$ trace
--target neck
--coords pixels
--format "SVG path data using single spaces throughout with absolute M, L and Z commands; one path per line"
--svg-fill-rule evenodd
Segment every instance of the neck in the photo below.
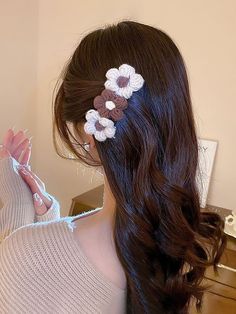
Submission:
M 106 225 L 112 229 L 113 229 L 114 225 L 114 218 L 116 207 L 116 202 L 114 197 L 110 189 L 109 183 L 108 183 L 106 175 L 104 173 L 104 188 L 103 201 L 103 205 L 101 209 L 101 211 L 99 211 L 99 216 L 104 223 L 104 225 Z

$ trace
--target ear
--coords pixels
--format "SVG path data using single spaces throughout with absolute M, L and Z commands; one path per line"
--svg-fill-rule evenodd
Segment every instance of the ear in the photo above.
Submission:
M 86 138 L 87 138 L 86 141 L 88 143 L 90 143 L 90 147 L 91 149 L 96 148 L 95 141 L 94 142 L 94 137 L 92 135 L 88 134 L 85 135 L 87 135 Z
M 90 144 L 90 149 L 96 148 L 96 147 L 93 135 L 89 134 L 87 134 L 84 130 L 84 126 L 85 122 L 80 124 L 79 124 L 76 131 L 74 128 L 74 131 L 77 137 L 80 141 L 82 143 L 84 143 L 85 142 Z
M 79 123 L 76 127 L 73 123 L 70 123 L 69 126 L 70 131 L 73 135 L 75 137 L 76 141 L 82 144 L 82 143 L 86 141 L 84 139 L 84 135 L 83 126 L 80 124 Z

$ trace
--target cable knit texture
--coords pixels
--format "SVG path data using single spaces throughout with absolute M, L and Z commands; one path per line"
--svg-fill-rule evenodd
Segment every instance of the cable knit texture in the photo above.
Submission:
M 73 236 L 74 224 L 72 220 L 83 215 L 71 216 L 60 218 L 60 206 L 58 202 L 53 196 L 49 195 L 53 199 L 52 207 L 42 216 L 35 215 L 32 194 L 29 188 L 18 173 L 16 160 L 10 157 L 0 160 L 0 198 L 3 204 L 0 208 L 0 314 L 74 313 L 89 314 L 95 313 L 106 314 L 125 314 L 126 296 L 126 290 L 121 289 L 110 281 L 105 275 L 96 268 L 83 252 Z

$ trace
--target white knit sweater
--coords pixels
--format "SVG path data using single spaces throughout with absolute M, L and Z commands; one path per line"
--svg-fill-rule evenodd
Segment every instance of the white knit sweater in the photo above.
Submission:
M 73 227 L 72 216 L 60 218 L 60 206 L 57 200 L 52 196 L 53 204 L 46 214 L 40 216 L 36 216 L 31 192 L 26 184 L 20 176 L 16 167 L 17 161 L 11 157 L 0 160 L 0 198 L 3 204 L 0 208 L 0 314 L 63 313 L 82 313 L 121 314 L 125 313 L 126 303 L 126 291 L 118 287 L 96 268 L 83 252 L 73 237 Z

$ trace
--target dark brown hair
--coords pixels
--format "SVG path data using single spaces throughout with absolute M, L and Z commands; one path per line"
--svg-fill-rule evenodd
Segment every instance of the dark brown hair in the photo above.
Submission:
M 207 266 L 214 265 L 215 271 L 226 244 L 226 237 L 223 231 L 225 223 L 218 214 L 200 211 L 200 199 L 195 180 L 199 155 L 198 144 L 187 75 L 184 61 L 175 43 L 166 33 L 152 26 L 128 20 L 123 20 L 116 24 L 112 24 L 88 33 L 81 41 L 63 70 L 60 85 L 57 91 L 54 103 L 54 114 L 53 137 L 56 152 L 63 158 L 71 159 L 59 150 L 55 133 L 57 131 L 62 142 L 78 161 L 90 166 L 103 166 L 112 192 L 116 200 L 116 208 L 114 238 L 118 256 L 126 274 L 127 282 L 127 313 L 162 313 L 172 313 L 179 314 L 189 313 L 190 301 L 194 300 L 197 310 L 201 310 L 203 293 L 208 287 L 201 284 Z M 76 131 L 85 121 L 85 115 L 88 110 L 93 109 L 93 99 L 102 92 L 106 79 L 105 74 L 112 66 L 117 68 L 124 63 L 131 65 L 143 76 L 145 83 L 139 91 L 134 92 L 128 102 L 128 106 L 124 111 L 125 117 L 115 123 L 116 129 L 115 138 L 100 142 L 95 139 L 96 147 L 102 164 L 97 163 L 83 148 L 76 149 L 72 139 L 79 145 L 68 126 L 68 122 L 72 124 Z

